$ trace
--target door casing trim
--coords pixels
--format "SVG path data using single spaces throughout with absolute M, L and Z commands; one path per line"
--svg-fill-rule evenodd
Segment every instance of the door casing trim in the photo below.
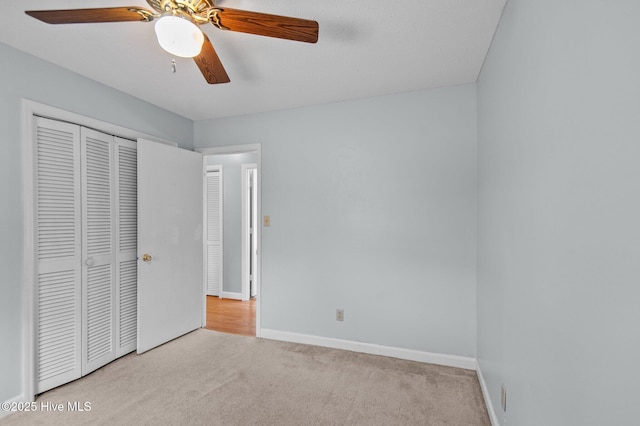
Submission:
M 241 251 L 242 249 L 241 262 L 242 271 L 241 276 L 242 301 L 249 300 L 251 296 L 250 291 L 250 277 L 248 272 L 251 253 L 249 251 L 249 240 L 251 237 L 248 231 L 249 224 L 248 217 L 251 213 L 247 200 L 250 195 L 248 189 L 248 170 L 257 170 L 257 163 L 241 164 L 241 207 L 242 223 L 241 228 L 242 234 Z M 254 281 L 257 289 L 259 278 L 258 274 L 256 274 Z M 254 223 L 254 232 L 258 227 L 258 223 Z M 258 216 L 256 213 L 256 222 L 258 222 Z M 257 175 L 256 177 L 256 187 L 257 185 Z

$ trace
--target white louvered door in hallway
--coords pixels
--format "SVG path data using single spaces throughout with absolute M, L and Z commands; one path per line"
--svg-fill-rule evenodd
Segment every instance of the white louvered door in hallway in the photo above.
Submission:
M 35 121 L 35 244 L 37 256 L 36 267 L 36 312 L 35 391 L 39 393 L 87 374 L 118 357 L 135 350 L 136 328 L 136 243 L 137 239 L 136 204 L 136 143 L 76 125 L 37 117 Z
M 222 289 L 223 267 L 222 233 L 223 227 L 223 204 L 222 170 L 221 166 L 209 166 L 206 175 L 206 215 L 205 219 L 206 227 L 206 275 L 207 295 L 214 296 L 220 296 Z

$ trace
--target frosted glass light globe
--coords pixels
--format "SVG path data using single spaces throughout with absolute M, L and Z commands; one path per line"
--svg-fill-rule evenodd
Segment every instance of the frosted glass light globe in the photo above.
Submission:
M 166 51 L 176 56 L 188 58 L 196 56 L 200 53 L 202 45 L 204 41 L 204 36 L 198 26 L 186 19 L 178 16 L 167 15 L 159 18 L 155 24 L 155 30 L 159 44 Z

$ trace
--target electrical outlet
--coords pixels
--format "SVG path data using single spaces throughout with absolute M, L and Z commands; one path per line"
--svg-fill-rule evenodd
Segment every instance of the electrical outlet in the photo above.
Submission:
M 336 309 L 336 320 L 339 321 L 344 321 L 344 310 L 342 309 Z
M 506 413 L 507 407 L 507 395 L 506 388 L 504 384 L 502 384 L 501 391 L 501 406 L 504 412 Z

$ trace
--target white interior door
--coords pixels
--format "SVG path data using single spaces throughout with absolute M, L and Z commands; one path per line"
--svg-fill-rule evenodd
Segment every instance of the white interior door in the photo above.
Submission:
M 250 208 L 251 226 L 251 247 L 250 251 L 251 271 L 250 296 L 252 298 L 257 296 L 257 289 L 259 276 L 258 271 L 258 241 L 257 234 L 259 225 L 257 211 L 258 213 L 258 191 L 257 166 L 251 170 L 251 193 L 250 198 L 251 204 Z
M 257 261 L 257 233 L 256 229 L 257 211 L 257 164 L 241 164 L 241 193 L 242 199 L 241 203 L 242 219 L 242 240 L 241 244 L 242 256 L 241 263 L 242 271 L 241 275 L 242 285 L 242 300 L 245 301 L 252 297 L 256 296 L 256 285 L 257 275 L 256 271 Z
M 204 289 L 203 284 L 203 258 L 202 254 L 203 240 L 203 162 L 201 154 L 145 140 L 139 139 L 137 144 L 138 164 L 138 251 L 137 352 L 141 353 L 202 326 Z

